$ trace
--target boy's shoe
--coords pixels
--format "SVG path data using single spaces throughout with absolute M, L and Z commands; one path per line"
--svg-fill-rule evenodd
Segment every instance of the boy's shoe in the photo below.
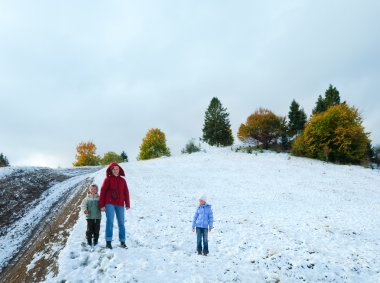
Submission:
M 208 252 L 204 251 L 203 255 L 206 256 L 208 255 Z
M 201 251 L 196 252 L 199 254 L 197 255 L 201 255 L 202 254 Z
M 112 249 L 111 241 L 107 241 L 106 244 L 106 248 L 111 249 Z
M 121 247 L 128 249 L 126 248 L 128 248 L 125 243 L 126 242 L 121 242 Z
M 87 242 L 89 246 L 92 246 L 92 239 L 88 239 Z
M 98 239 L 94 239 L 93 244 L 95 247 L 98 243 Z

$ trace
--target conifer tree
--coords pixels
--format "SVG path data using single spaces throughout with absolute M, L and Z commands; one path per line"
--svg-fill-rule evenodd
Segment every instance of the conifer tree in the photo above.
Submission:
M 124 152 L 126 151 L 121 151 L 123 152 L 119 155 L 123 158 L 123 162 L 128 162 L 128 157 L 126 153 Z
M 9 166 L 9 162 L 6 156 L 2 153 L 0 153 L 0 167 L 7 167 Z
M 340 95 L 338 90 L 334 86 L 330 84 L 328 89 L 325 91 L 325 95 L 323 99 L 321 95 L 319 95 L 319 96 L 315 107 L 312 112 L 314 116 L 314 114 L 322 113 L 332 106 L 340 104 Z
M 379 167 L 380 165 L 380 145 L 378 145 L 373 148 L 374 154 L 375 162 Z
M 314 114 L 316 114 L 321 113 L 327 110 L 327 107 L 325 101 L 320 94 L 316 103 L 316 105 L 312 112 L 314 116 Z
M 288 120 L 289 118 L 288 127 L 288 132 L 290 137 L 292 137 L 295 135 L 300 133 L 304 128 L 307 118 L 306 114 L 302 108 L 300 110 L 300 105 L 294 100 L 293 100 L 290 106 L 290 110 L 288 114 Z
M 340 104 L 340 97 L 339 92 L 335 87 L 330 84 L 328 89 L 326 90 L 325 94 L 325 98 L 324 100 L 327 108 L 331 107 L 331 106 Z
M 203 140 L 210 145 L 223 146 L 227 146 L 232 145 L 234 140 L 230 126 L 231 127 L 229 119 L 229 113 L 227 113 L 226 108 L 223 108 L 221 103 L 217 97 L 213 97 L 207 110 L 205 114 L 205 119 L 203 127 Z

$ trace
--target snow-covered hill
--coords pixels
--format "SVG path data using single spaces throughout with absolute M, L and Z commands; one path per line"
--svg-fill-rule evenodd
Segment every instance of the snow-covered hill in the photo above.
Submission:
M 59 257 L 59 274 L 48 274 L 47 282 L 160 282 L 380 282 L 380 172 L 356 166 L 339 166 L 308 159 L 290 157 L 286 154 L 266 153 L 250 154 L 236 153 L 228 149 L 213 149 L 208 152 L 122 164 L 125 171 L 131 195 L 131 210 L 127 212 L 127 250 L 118 247 L 118 240 L 114 239 L 114 250 L 105 249 L 104 234 L 105 218 L 103 214 L 100 246 L 91 252 L 85 245 L 86 220 L 82 214 L 73 229 L 66 245 Z M 197 199 L 201 192 L 206 193 L 213 208 L 215 220 L 215 230 L 209 234 L 209 256 L 200 256 L 195 253 L 195 235 L 191 230 L 191 221 L 197 205 Z M 100 186 L 104 177 L 104 169 L 95 176 L 95 182 Z M 36 263 L 43 254 L 35 257 Z M 114 234 L 118 234 L 116 224 Z

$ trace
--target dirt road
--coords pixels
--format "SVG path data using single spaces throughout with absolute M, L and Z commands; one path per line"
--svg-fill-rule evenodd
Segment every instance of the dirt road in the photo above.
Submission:
M 84 197 L 88 186 L 92 183 L 92 178 L 88 177 L 75 186 L 70 188 L 63 194 L 61 198 L 52 205 L 50 209 L 34 228 L 29 238 L 23 242 L 22 247 L 0 272 L 0 282 L 40 282 L 45 278 L 46 274 L 51 272 L 56 273 L 57 271 L 56 261 L 60 251 L 65 245 L 71 229 L 77 220 L 80 208 L 80 204 Z M 42 171 L 20 178 L 23 180 L 34 179 L 32 183 L 18 181 L 8 182 L 7 190 L 8 192 L 11 184 L 17 188 L 22 197 L 13 197 L 11 201 L 18 198 L 18 203 L 21 209 L 27 210 L 32 200 L 35 200 L 48 187 L 71 177 L 81 174 L 72 172 L 71 176 L 60 172 Z M 2 209 L 1 224 L 1 230 L 4 234 L 7 226 L 16 222 L 22 213 L 18 215 L 8 214 L 11 217 L 7 217 L 6 211 Z M 5 184 L 6 180 L 0 183 L 0 191 L 3 195 L 7 194 L 1 186 Z M 37 180 L 31 177 L 44 176 Z M 33 190 L 33 185 L 39 188 Z M 18 190 L 14 189 L 13 194 Z

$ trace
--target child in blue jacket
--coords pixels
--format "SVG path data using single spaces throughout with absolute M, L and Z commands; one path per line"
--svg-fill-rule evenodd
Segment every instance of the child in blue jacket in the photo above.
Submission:
M 211 207 L 211 205 L 206 203 L 206 196 L 202 195 L 199 199 L 199 205 L 196 210 L 193 220 L 192 225 L 193 232 L 197 231 L 196 232 L 197 238 L 197 249 L 198 255 L 202 255 L 202 238 L 203 240 L 203 254 L 205 257 L 209 253 L 208 244 L 208 234 L 213 228 L 213 213 Z

